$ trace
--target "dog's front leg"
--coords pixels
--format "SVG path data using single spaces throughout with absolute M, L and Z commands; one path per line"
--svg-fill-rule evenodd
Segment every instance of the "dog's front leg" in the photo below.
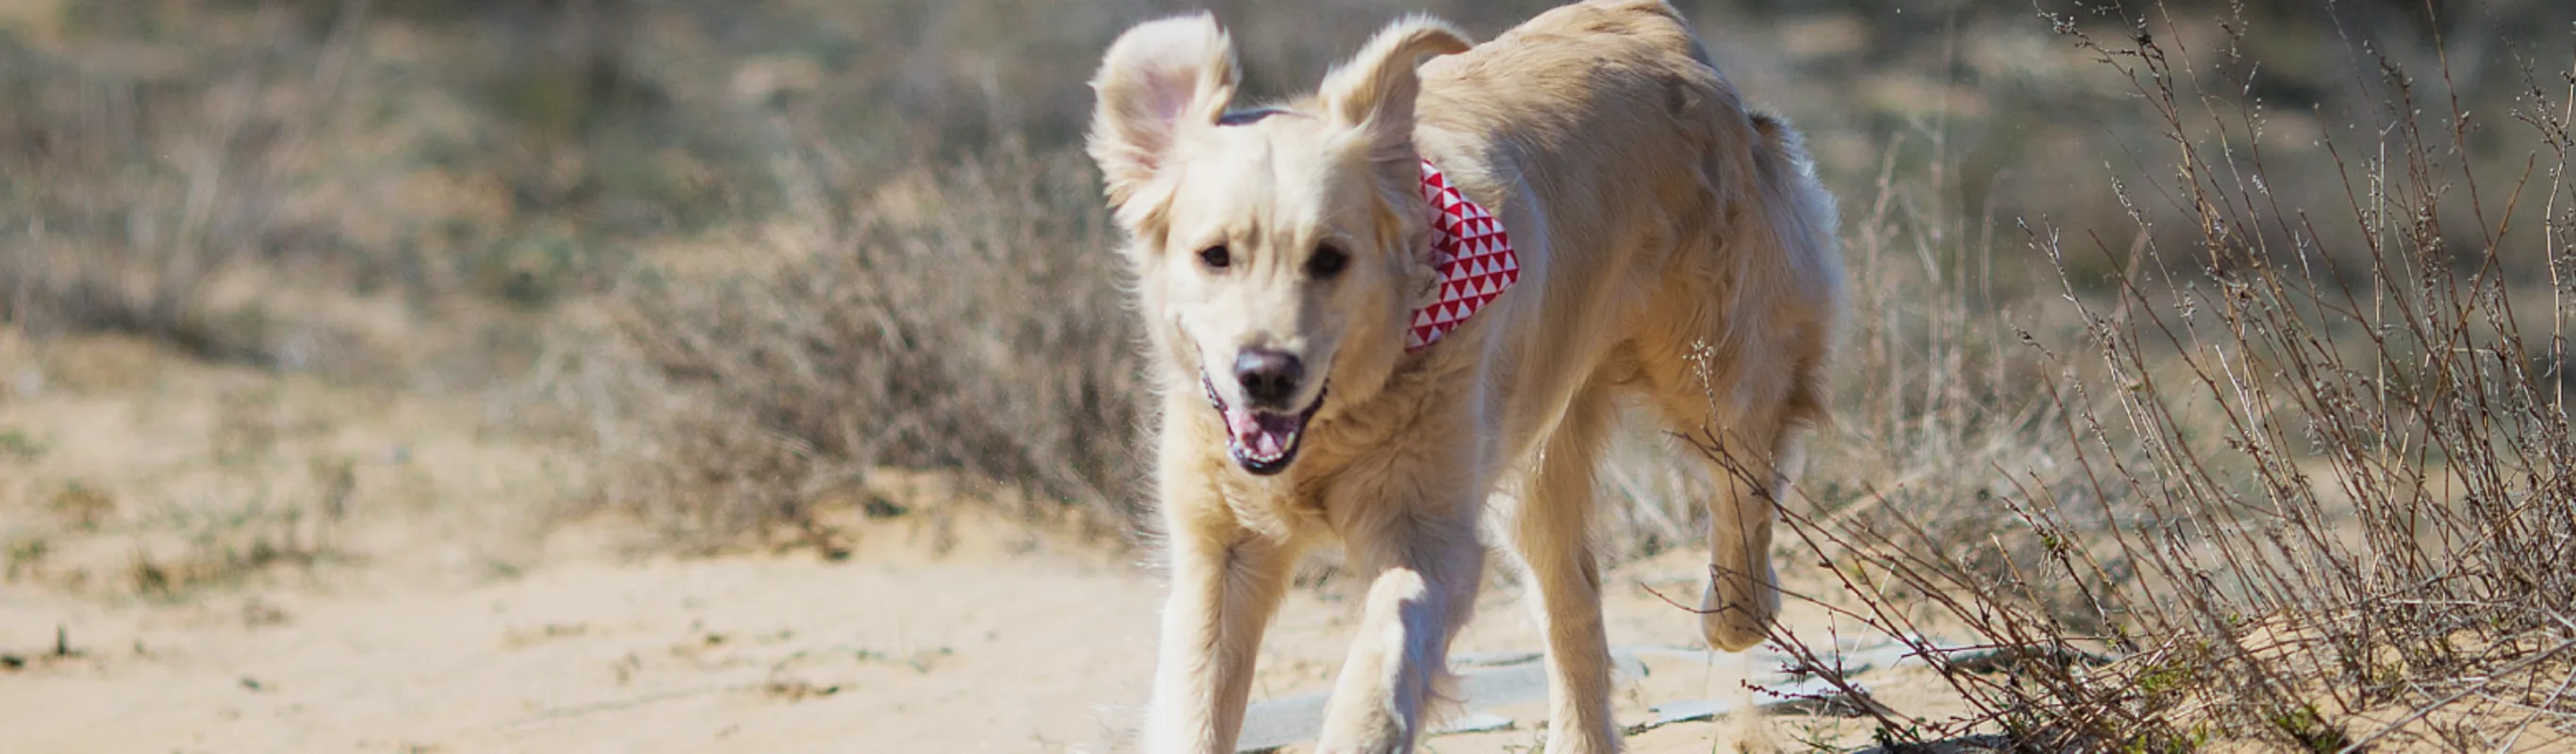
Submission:
M 1294 553 L 1280 543 L 1235 524 L 1222 502 L 1212 497 L 1203 501 L 1165 499 L 1170 530 L 1171 590 L 1163 620 L 1159 662 L 1145 729 L 1145 750 L 1157 754 L 1187 752 L 1231 753 L 1239 731 L 1261 637 L 1286 587 Z
M 1425 710 L 1447 678 L 1446 657 L 1451 638 L 1470 618 L 1485 553 L 1476 536 L 1476 501 L 1452 492 L 1457 499 L 1424 504 L 1401 500 L 1383 500 L 1390 516 L 1346 532 L 1351 551 L 1361 563 L 1375 569 L 1357 632 L 1329 703 L 1318 750 L 1327 754 L 1368 754 L 1409 751 L 1425 720 Z

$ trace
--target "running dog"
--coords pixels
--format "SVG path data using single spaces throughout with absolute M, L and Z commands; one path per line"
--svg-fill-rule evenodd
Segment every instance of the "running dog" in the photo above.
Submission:
M 1769 555 L 1773 501 L 1799 457 L 1796 435 L 1824 417 L 1821 383 L 1844 301 L 1833 198 L 1819 186 L 1797 134 L 1780 118 L 1747 107 L 1676 11 L 1661 0 L 1598 0 L 1555 9 L 1478 46 L 1449 24 L 1419 17 L 1392 23 L 1306 97 L 1266 108 L 1233 109 L 1239 72 L 1228 35 L 1204 14 L 1143 23 L 1118 38 L 1091 84 L 1099 97 L 1088 140 L 1131 263 L 1161 400 L 1155 471 L 1172 578 L 1143 743 L 1150 752 L 1230 752 L 1239 729 L 1259 643 L 1301 553 L 1317 542 L 1339 542 L 1368 585 L 1358 631 L 1327 706 L 1321 752 L 1409 751 L 1442 687 L 1448 643 L 1469 617 L 1485 564 L 1479 517 L 1500 484 L 1516 485 L 1505 527 L 1543 608 L 1551 689 L 1550 754 L 1616 750 L 1598 563 L 1587 532 L 1599 452 L 1623 402 L 1651 407 L 1671 429 L 1709 444 L 1712 581 L 1703 598 L 1702 632 L 1713 646 L 1736 652 L 1763 641 L 1780 603 Z

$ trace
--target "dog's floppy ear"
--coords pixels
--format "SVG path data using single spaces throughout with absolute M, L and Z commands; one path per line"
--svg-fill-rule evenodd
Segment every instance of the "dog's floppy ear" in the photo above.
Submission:
M 1239 72 L 1230 40 L 1207 13 L 1151 21 L 1132 28 L 1112 44 L 1091 84 L 1098 97 L 1088 142 L 1089 152 L 1103 172 L 1111 206 L 1123 205 L 1167 163 L 1179 129 L 1186 123 L 1213 124 L 1221 117 L 1236 88 Z
M 1409 160 L 1414 153 L 1410 143 L 1416 101 L 1421 85 L 1415 68 L 1424 56 L 1464 52 L 1472 46 L 1465 35 L 1450 24 L 1428 17 L 1416 16 L 1396 21 L 1371 39 L 1349 62 L 1328 74 L 1319 91 L 1319 99 L 1327 113 L 1341 126 L 1361 130 L 1369 141 L 1372 158 L 1381 161 Z

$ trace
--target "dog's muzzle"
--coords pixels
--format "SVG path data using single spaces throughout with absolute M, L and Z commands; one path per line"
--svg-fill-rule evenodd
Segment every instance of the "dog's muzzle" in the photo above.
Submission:
M 1210 403 L 1226 426 L 1230 455 L 1244 470 L 1257 476 L 1271 476 L 1285 470 L 1294 459 L 1300 447 L 1307 424 L 1319 410 L 1329 393 L 1329 383 L 1320 390 L 1311 404 L 1294 414 L 1230 406 L 1216 389 L 1210 379 L 1203 372 L 1202 384 Z

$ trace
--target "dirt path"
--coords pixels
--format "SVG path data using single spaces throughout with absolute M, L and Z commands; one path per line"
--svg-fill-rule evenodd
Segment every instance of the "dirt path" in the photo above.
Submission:
M 1097 554 L 1022 540 L 965 545 L 934 555 L 919 534 L 890 524 L 861 534 L 861 553 L 844 564 L 803 557 L 570 561 L 473 588 L 365 593 L 291 590 L 209 597 L 187 606 L 109 605 L 13 587 L 0 590 L 0 637 L 30 665 L 0 679 L 0 751 L 287 751 L 360 749 L 422 751 L 1099 751 L 1117 748 L 1144 694 L 1161 585 L 1148 572 Z M 1348 636 L 1348 607 L 1330 588 L 1299 590 L 1264 650 L 1257 699 L 1321 692 Z M 1698 569 L 1671 557 L 1618 569 L 1611 612 L 1613 643 L 1638 647 L 1689 647 L 1690 620 L 1643 589 L 1687 590 Z M 1650 721 L 1649 706 L 1687 699 L 1737 699 L 1750 664 L 1671 651 L 1642 658 L 1649 674 L 1622 684 L 1622 720 Z M 1457 651 L 1488 656 L 1532 652 L 1539 646 L 1509 588 L 1495 589 Z M 1425 750 L 1444 752 L 1524 751 L 1542 737 L 1543 703 L 1526 702 L 1482 710 L 1512 720 L 1510 729 L 1434 738 Z M 1634 751 L 1704 751 L 1745 736 L 1738 726 L 1691 721 L 1637 734 Z M 1770 737 L 1786 748 L 1851 737 L 1853 724 L 1828 718 L 1778 717 Z M 1925 679 L 1890 676 L 1880 696 L 1899 702 Z M 66 630 L 74 656 L 47 656 L 57 625 Z
M 581 485 L 549 448 L 490 431 L 473 400 L 374 395 L 251 371 L 193 364 L 130 342 L 63 346 L 38 358 L 0 348 L 0 435 L 0 539 L 8 543 L 8 577 L 0 582 L 0 751 L 1123 751 L 1147 688 L 1162 583 L 1132 556 L 995 518 L 975 503 L 928 503 L 895 520 L 851 522 L 855 555 L 839 563 L 801 553 L 692 558 L 621 556 L 617 523 L 541 524 L 557 497 Z M 1647 590 L 1693 600 L 1705 567 L 1691 553 L 1674 553 L 1609 572 L 1609 636 L 1644 674 L 1620 683 L 1621 720 L 1647 724 L 1679 704 L 1777 701 L 1744 689 L 1747 676 L 1781 689 L 1775 661 L 1699 654 L 1692 617 Z M 1512 585 L 1492 583 L 1456 649 L 1483 694 L 1469 710 L 1493 730 L 1429 738 L 1427 752 L 1528 751 L 1543 740 L 1544 696 L 1528 683 L 1540 643 Z M 1253 696 L 1293 730 L 1297 699 L 1325 691 L 1351 637 L 1348 581 L 1296 589 L 1264 646 Z M 1632 736 L 1632 751 L 1707 752 L 1765 738 L 1722 720 L 1672 723 Z M 1867 743 L 1867 725 L 1839 718 L 1775 715 L 1766 739 L 1788 750 Z M 1887 668 L 1867 677 L 1880 698 L 1919 714 L 1940 713 L 1936 684 L 1918 670 Z M 1793 607 L 1787 620 L 1808 636 L 1826 636 L 1820 610 Z
M 1136 696 L 1142 666 L 1122 661 L 1148 645 L 1153 589 L 1133 574 L 1063 556 L 1036 553 L 1020 560 L 822 563 L 789 557 L 567 563 L 508 581 L 468 589 L 386 594 L 263 594 L 214 598 L 190 607 L 107 607 L 10 591 L 0 598 L 0 636 L 50 639 L 58 622 L 68 628 L 77 657 L 55 660 L 30 646 L 33 666 L 0 683 L 0 704 L 16 722 L 0 729 L 0 750 L 20 751 L 563 750 L 833 750 L 838 742 L 906 741 L 925 751 L 1054 751 L 1103 736 L 1092 707 Z

